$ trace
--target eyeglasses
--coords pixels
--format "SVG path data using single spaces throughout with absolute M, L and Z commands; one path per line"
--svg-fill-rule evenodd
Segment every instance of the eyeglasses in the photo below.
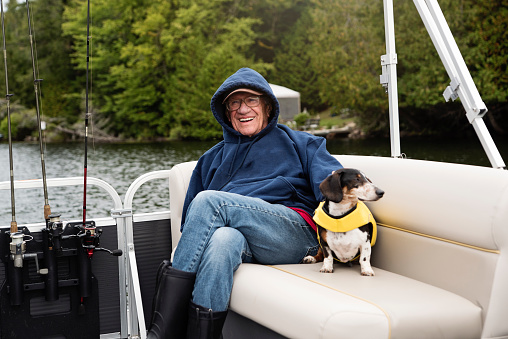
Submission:
M 238 110 L 241 106 L 242 102 L 244 102 L 247 106 L 251 108 L 259 106 L 260 102 L 260 96 L 252 96 L 244 99 L 240 99 L 232 100 L 227 101 L 226 106 L 229 111 L 233 111 Z

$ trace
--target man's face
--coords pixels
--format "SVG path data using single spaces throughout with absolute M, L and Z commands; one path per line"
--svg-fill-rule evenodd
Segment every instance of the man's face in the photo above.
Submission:
M 238 92 L 231 95 L 226 102 L 228 108 L 228 117 L 234 129 L 242 134 L 250 137 L 258 133 L 267 126 L 269 113 L 265 104 L 261 97 L 247 92 Z M 230 109 L 236 107 L 238 103 L 241 105 L 236 109 Z M 256 99 L 260 101 L 257 105 Z M 234 102 L 237 104 L 235 107 Z

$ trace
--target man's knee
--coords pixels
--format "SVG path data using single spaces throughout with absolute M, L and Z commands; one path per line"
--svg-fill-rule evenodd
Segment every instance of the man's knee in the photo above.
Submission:
M 207 258 L 215 263 L 214 265 L 228 265 L 235 270 L 241 262 L 243 257 L 246 256 L 250 257 L 251 255 L 245 238 L 240 231 L 230 227 L 222 227 L 217 229 L 209 240 L 205 254 Z
M 228 193 L 224 192 L 210 190 L 206 190 L 198 193 L 191 203 L 190 208 L 196 208 L 200 210 L 204 208 L 210 207 L 215 209 L 221 205 L 225 199 L 224 200 L 224 195 Z
M 222 227 L 217 229 L 212 236 L 209 241 L 209 247 L 216 251 L 223 252 L 221 253 L 238 251 L 241 253 L 246 241 L 244 237 L 241 232 L 236 229 L 229 227 Z

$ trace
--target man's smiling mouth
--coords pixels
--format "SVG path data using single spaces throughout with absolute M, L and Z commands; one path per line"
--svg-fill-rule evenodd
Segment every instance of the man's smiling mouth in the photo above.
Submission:
M 248 122 L 253 120 L 255 118 L 242 118 L 244 119 L 239 119 L 240 122 Z

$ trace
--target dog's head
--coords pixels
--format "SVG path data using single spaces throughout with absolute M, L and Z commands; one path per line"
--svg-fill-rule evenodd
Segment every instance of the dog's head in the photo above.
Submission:
M 333 202 L 339 203 L 344 199 L 352 200 L 375 201 L 383 197 L 384 191 L 375 186 L 363 173 L 356 169 L 347 168 L 343 168 L 335 171 L 320 184 L 320 189 L 324 197 Z

